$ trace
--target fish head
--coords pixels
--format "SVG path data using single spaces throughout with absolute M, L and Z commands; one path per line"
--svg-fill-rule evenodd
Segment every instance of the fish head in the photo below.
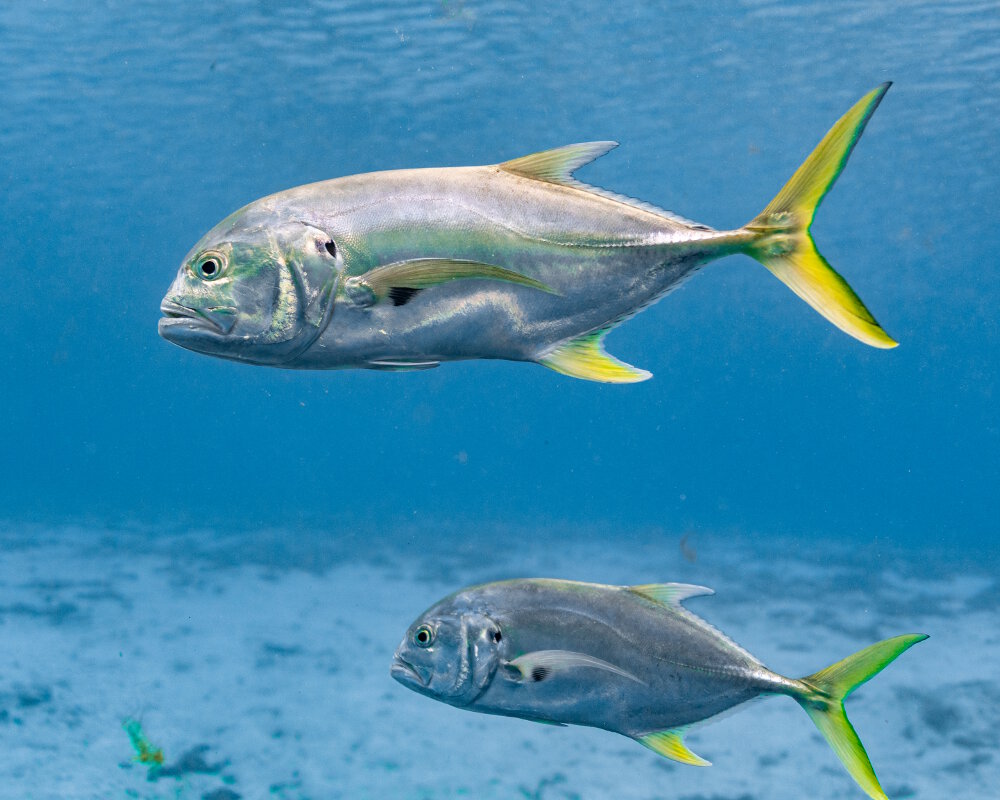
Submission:
M 456 706 L 466 706 L 475 701 L 486 689 L 496 673 L 500 662 L 499 643 L 501 638 L 499 626 L 485 614 L 476 611 L 448 608 L 447 601 L 429 610 L 412 624 L 396 650 L 390 672 L 393 678 L 415 691 Z
M 257 202 L 229 217 L 206 234 L 187 255 L 161 304 L 160 335 L 170 342 L 200 353 L 256 364 L 280 365 L 295 359 L 317 339 L 331 315 L 336 286 L 343 268 L 343 259 L 332 238 L 318 226 L 296 219 L 278 220 Z

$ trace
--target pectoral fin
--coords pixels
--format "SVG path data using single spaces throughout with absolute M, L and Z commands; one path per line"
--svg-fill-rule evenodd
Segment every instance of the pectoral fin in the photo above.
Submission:
M 606 661 L 583 653 L 560 650 L 547 650 L 530 652 L 508 662 L 505 666 L 511 672 L 520 676 L 520 680 L 526 682 L 540 682 L 561 671 L 576 668 L 593 668 L 607 671 L 640 683 L 645 683 L 630 673 Z
M 539 281 L 516 272 L 493 265 L 470 260 L 431 258 L 418 258 L 380 266 L 362 275 L 349 278 L 345 283 L 345 290 L 351 298 L 361 305 L 369 305 L 389 299 L 396 305 L 404 305 L 418 292 L 429 287 L 460 279 L 485 279 L 507 282 L 555 294 L 552 289 Z
M 635 737 L 636 741 L 663 756 L 678 762 L 694 766 L 710 766 L 711 762 L 700 757 L 687 748 L 683 741 L 683 736 L 686 731 L 686 727 L 682 727 L 648 734 L 641 736 Z
M 609 329 L 605 328 L 584 335 L 561 344 L 537 361 L 539 363 L 553 370 L 572 377 L 607 383 L 631 383 L 644 381 L 653 376 L 650 372 L 636 368 L 609 355 L 603 348 L 603 339 Z

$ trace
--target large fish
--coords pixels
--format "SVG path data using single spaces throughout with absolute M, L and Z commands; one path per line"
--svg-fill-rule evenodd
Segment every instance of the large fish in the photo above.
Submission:
M 713 593 L 704 587 L 679 584 L 659 584 L 625 587 L 543 579 L 496 582 L 466 589 L 441 600 L 413 623 L 397 649 L 391 669 L 391 676 L 413 690 L 461 708 L 543 722 L 592 726 L 624 734 L 664 756 L 686 764 L 702 766 L 710 764 L 687 749 L 682 737 L 690 726 L 760 696 L 780 694 L 794 698 L 808 714 L 856 781 L 871 798 L 886 800 L 863 746 L 845 714 L 843 701 L 854 689 L 871 678 L 909 647 L 927 637 L 919 634 L 898 636 L 873 645 L 825 669 L 798 680 L 780 676 L 680 604 L 685 598 Z
M 390 171 L 345 177 L 291 189 L 253 202 L 211 229 L 186 257 L 161 306 L 160 334 L 171 342 L 202 353 L 256 364 L 305 369 L 362 368 L 397 370 L 429 368 L 449 360 L 488 358 L 535 362 L 576 378 L 621 383 L 646 380 L 651 374 L 607 355 L 602 342 L 609 329 L 651 304 L 712 259 L 739 253 L 754 257 L 833 324 L 867 344 L 887 348 L 895 345 L 849 286 L 817 252 L 809 230 L 816 208 L 836 179 L 889 83 L 865 95 L 831 130 L 769 205 L 743 228 L 721 232 L 638 201 L 580 183 L 573 178 L 574 171 L 617 146 L 613 141 L 576 144 L 489 166 Z

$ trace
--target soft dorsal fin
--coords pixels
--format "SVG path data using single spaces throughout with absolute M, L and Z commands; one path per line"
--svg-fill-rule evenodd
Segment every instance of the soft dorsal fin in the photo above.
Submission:
M 665 218 L 679 224 L 698 230 L 711 231 L 711 228 L 649 203 L 581 182 L 571 177 L 576 170 L 604 155 L 619 145 L 613 141 L 597 141 L 574 144 L 536 153 L 501 163 L 499 167 L 507 172 L 538 180 L 579 189 Z
M 538 363 L 566 375 L 587 380 L 609 383 L 633 383 L 646 380 L 653 376 L 650 372 L 636 368 L 611 356 L 604 350 L 603 339 L 610 328 L 604 328 L 564 342 L 542 357 L 538 359 Z
M 686 726 L 669 730 L 661 731 L 635 737 L 641 744 L 663 756 L 679 762 L 694 766 L 710 766 L 711 762 L 706 760 L 695 754 L 686 746 L 683 740 L 683 736 L 687 729 Z
M 618 146 L 616 141 L 598 141 L 573 144 L 532 154 L 501 163 L 499 167 L 505 171 L 542 181 L 559 184 L 573 184 L 572 175 L 579 168 L 593 161 Z
M 631 586 L 627 588 L 634 593 L 638 594 L 652 601 L 671 608 L 678 608 L 684 600 L 693 597 L 715 594 L 714 590 L 703 586 L 679 583 L 664 583 L 662 584 L 651 584 Z
M 715 594 L 714 590 L 703 586 L 678 583 L 665 583 L 663 584 L 650 584 L 625 587 L 628 591 L 660 605 L 692 623 L 706 632 L 724 642 L 735 651 L 743 655 L 743 657 L 756 664 L 761 663 L 758 659 L 723 633 L 702 618 L 683 607 L 682 602 L 688 598 Z

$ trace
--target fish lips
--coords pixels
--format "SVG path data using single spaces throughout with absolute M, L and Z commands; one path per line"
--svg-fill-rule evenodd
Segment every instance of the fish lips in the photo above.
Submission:
M 166 340 L 185 347 L 196 347 L 198 341 L 216 340 L 227 335 L 232 331 L 237 319 L 237 308 L 224 306 L 201 309 L 188 307 L 169 299 L 164 299 L 159 307 L 164 316 L 158 323 L 158 334 Z
M 397 653 L 394 657 L 390 670 L 391 677 L 404 685 L 421 692 L 428 692 L 428 686 L 430 675 L 404 659 Z

